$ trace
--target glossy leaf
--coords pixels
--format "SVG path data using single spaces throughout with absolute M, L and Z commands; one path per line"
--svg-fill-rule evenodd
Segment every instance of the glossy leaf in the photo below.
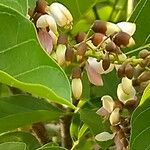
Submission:
M 75 107 L 71 103 L 71 95 L 70 84 L 65 74 L 62 70 L 42 49 L 38 41 L 35 29 L 30 21 L 12 9 L 4 6 L 0 2 L 0 18 L 1 22 L 0 23 L 0 39 L 1 43 L 0 48 L 0 82 L 4 83 L 8 85 L 16 87 L 22 90 L 44 98 L 46 98 L 54 102 L 67 105 L 71 107 Z
M 1 134 L 0 135 L 0 143 L 11 142 L 21 142 L 25 143 L 28 149 L 31 150 L 35 150 L 35 149 L 40 147 L 40 143 L 39 142 L 31 133 L 20 131 L 16 131 L 14 132 L 8 132 Z
M 27 0 L 0 0 L 0 4 L 5 5 L 3 6 L 9 7 L 15 10 L 19 13 L 23 14 L 25 17 L 27 14 L 28 9 L 27 4 Z
M 0 150 L 28 150 L 25 143 L 19 142 L 8 142 L 0 144 Z
M 51 121 L 59 118 L 59 117 L 62 113 L 63 112 L 56 108 L 46 101 L 41 99 L 34 98 L 30 96 L 24 95 L 16 95 L 18 96 L 6 97 L 0 98 L 0 130 L 1 134 L 2 132 L 10 130 L 15 129 L 22 126 L 29 125 L 36 122 L 45 121 Z
M 149 12 L 150 6 L 150 1 L 148 0 L 140 0 L 134 10 L 129 20 L 130 21 L 136 23 L 137 28 L 135 33 L 133 37 L 134 37 L 136 43 L 135 48 L 136 48 L 145 44 L 146 44 L 150 43 L 150 32 L 149 28 L 150 24 L 150 16 L 148 12 Z

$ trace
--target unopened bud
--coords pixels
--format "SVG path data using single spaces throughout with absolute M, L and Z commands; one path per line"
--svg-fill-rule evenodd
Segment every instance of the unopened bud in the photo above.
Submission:
M 110 95 L 106 95 L 101 98 L 102 102 L 102 104 L 105 110 L 107 110 L 110 114 L 112 112 L 114 108 L 114 104 L 115 104 L 112 98 L 113 97 L 108 96 Z
M 77 59 L 78 61 L 82 59 L 86 52 L 87 48 L 87 44 L 84 42 L 83 42 L 79 44 L 77 48 Z
M 136 100 L 130 100 L 126 102 L 124 106 L 125 108 L 129 109 L 133 109 L 137 107 L 138 103 L 138 101 Z
M 118 72 L 118 77 L 121 78 L 125 76 L 125 66 L 127 65 L 124 64 L 122 65 L 118 68 L 117 74 Z
M 65 58 L 66 46 L 62 44 L 59 44 L 57 47 L 56 51 L 57 61 L 59 65 L 63 65 L 65 62 Z
M 49 6 L 47 7 L 46 11 L 47 13 L 52 15 L 56 21 L 57 23 L 60 27 L 71 28 L 72 26 L 73 18 L 71 14 L 67 8 L 63 5 L 59 3 L 55 2 L 53 3 Z
M 38 19 L 36 23 L 37 28 L 45 28 L 49 27 L 49 29 L 53 31 L 55 33 L 57 33 L 57 26 L 55 21 L 52 16 L 45 14 L 46 15 L 41 15 Z
M 145 49 L 139 52 L 139 58 L 143 58 L 144 60 L 148 55 L 149 57 L 150 53 L 148 50 Z
M 68 43 L 68 37 L 66 35 L 62 34 L 60 34 L 58 38 L 58 39 L 57 43 L 60 44 L 67 45 Z
M 114 43 L 120 47 L 123 47 L 121 46 L 126 47 L 130 47 L 134 45 L 135 43 L 132 37 L 128 34 L 124 32 L 121 32 L 117 33 L 113 39 Z
M 93 25 L 92 30 L 95 32 L 105 34 L 107 29 L 106 22 L 104 21 L 96 20 Z
M 81 43 L 85 38 L 86 37 L 86 33 L 84 32 L 79 32 L 75 37 L 75 39 L 77 43 Z
M 117 47 L 114 42 L 110 41 L 112 42 L 107 43 L 106 47 L 105 47 L 107 52 L 114 52 L 115 54 Z
M 72 87 L 72 91 L 74 96 L 76 100 L 79 100 L 82 94 L 82 82 L 80 78 L 76 78 L 72 79 L 72 84 L 71 85 Z
M 134 74 L 134 68 L 129 64 L 128 63 L 125 67 L 125 74 L 127 78 L 132 79 Z
M 109 119 L 112 126 L 118 125 L 120 121 L 120 114 L 119 113 L 120 109 L 119 108 L 115 108 L 111 114 Z
M 102 60 L 102 66 L 105 72 L 110 66 L 110 63 L 109 56 L 106 54 L 105 58 Z
M 73 80 L 75 78 L 81 78 L 81 69 L 78 67 L 74 68 L 73 68 L 72 72 L 72 76 Z
M 104 34 L 99 33 L 95 33 L 92 37 L 92 43 L 95 45 L 93 46 L 98 46 L 104 39 Z
M 69 65 L 73 59 L 74 53 L 73 49 L 71 47 L 67 47 L 65 55 L 65 56 L 66 61 Z
M 110 140 L 114 138 L 115 134 L 111 134 L 108 132 L 103 132 L 101 133 L 96 135 L 95 138 L 97 141 L 102 141 L 100 142 L 105 141 L 106 141 Z
M 47 2 L 44 0 L 38 0 L 36 3 L 36 8 L 35 9 L 37 13 L 41 13 L 44 14 L 45 12 L 45 10 L 47 6 Z
M 150 80 L 150 71 L 144 71 L 138 78 L 139 83 L 140 82 L 144 82 Z

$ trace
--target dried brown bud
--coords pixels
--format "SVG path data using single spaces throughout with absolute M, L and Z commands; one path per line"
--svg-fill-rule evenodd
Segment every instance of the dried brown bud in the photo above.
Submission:
M 122 144 L 123 144 L 125 148 L 128 146 L 128 142 L 126 138 L 123 138 L 120 140 Z
M 104 21 L 96 20 L 93 25 L 92 29 L 95 33 L 96 32 L 100 33 L 105 34 L 107 30 L 106 22 Z
M 150 80 L 150 71 L 144 71 L 138 78 L 139 83 L 140 82 L 144 82 Z
M 36 6 L 35 10 L 36 12 L 44 14 L 45 12 L 45 10 L 47 6 L 47 2 L 44 0 L 39 0 L 36 2 Z
M 85 38 L 86 37 L 86 33 L 84 32 L 79 32 L 75 37 L 76 42 L 78 43 L 82 42 Z
M 104 35 L 100 33 L 95 33 L 92 37 L 92 43 L 96 46 L 98 46 L 103 40 Z
M 110 66 L 110 62 L 109 55 L 107 53 L 105 57 L 102 61 L 102 66 L 105 72 Z
M 133 66 L 132 66 L 129 64 L 128 63 L 125 67 L 125 74 L 127 78 L 132 79 L 134 74 L 134 70 Z
M 78 67 L 74 68 L 73 67 L 72 74 L 72 78 L 81 78 L 81 69 Z
M 143 68 L 147 66 L 149 64 L 150 60 L 150 58 L 149 60 L 147 56 L 146 58 L 141 61 L 140 66 Z
M 118 72 L 118 77 L 121 78 L 125 76 L 125 66 L 127 65 L 123 64 L 119 67 L 117 74 Z
M 65 54 L 65 57 L 66 61 L 71 62 L 73 58 L 74 54 L 74 52 L 72 48 L 71 47 L 67 47 Z
M 135 109 L 137 107 L 138 103 L 138 101 L 136 100 L 130 100 L 126 102 L 124 106 L 125 108 L 130 109 Z
M 117 47 L 114 42 L 110 41 L 112 42 L 107 43 L 106 48 L 105 46 L 106 50 L 106 51 L 111 52 L 116 52 Z
M 114 43 L 120 47 L 121 46 L 129 47 L 135 44 L 131 36 L 128 34 L 124 32 L 120 32 L 118 33 L 117 33 L 113 39 Z
M 124 105 L 121 101 L 117 100 L 113 102 L 115 102 L 114 108 L 120 108 L 120 110 L 122 110 Z
M 139 52 L 139 58 L 143 58 L 143 59 L 147 57 L 149 54 L 150 56 L 150 52 L 148 50 L 144 49 L 143 50 Z
M 84 42 L 83 42 L 79 44 L 77 48 L 77 55 L 78 55 L 83 57 L 84 56 L 87 49 L 87 44 Z
M 60 44 L 67 45 L 68 43 L 68 37 L 66 35 L 62 34 L 60 34 L 58 38 L 58 39 L 57 43 Z

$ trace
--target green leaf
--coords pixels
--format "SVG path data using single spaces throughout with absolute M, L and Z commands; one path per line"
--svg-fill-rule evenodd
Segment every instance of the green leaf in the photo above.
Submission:
M 150 149 L 150 145 L 149 141 L 150 137 L 150 118 L 149 120 L 150 112 L 150 94 L 148 98 L 145 97 L 144 100 L 144 102 L 136 109 L 132 116 L 131 125 L 131 130 L 132 128 L 131 132 L 130 145 L 130 149 L 133 150 L 148 150 Z
M 2 4 L 6 6 L 7 7 L 9 7 L 16 10 L 17 12 L 23 14 L 25 17 L 27 14 L 27 10 L 28 12 L 27 5 L 27 0 L 0 0 L 0 4 Z
M 28 150 L 25 144 L 26 143 L 18 142 L 8 142 L 0 144 L 0 150 Z
M 62 104 L 65 104 L 73 108 L 75 107 L 71 103 L 71 91 L 70 84 L 67 77 L 63 71 L 42 49 L 38 41 L 35 29 L 32 23 L 27 19 L 12 9 L 4 6 L 0 4 L 0 21 L 1 19 L 0 26 L 0 39 L 1 43 L 0 48 L 0 82 L 12 86 L 16 87 L 22 90 L 44 98 L 50 99 L 51 101 Z
M 135 8 L 129 20 L 130 21 L 136 23 L 137 28 L 135 33 L 133 37 L 134 37 L 136 43 L 135 48 L 136 48 L 145 44 L 146 44 L 150 43 L 150 32 L 149 28 L 150 24 L 150 16 L 148 12 L 149 12 L 150 8 L 150 1 L 148 0 L 140 0 L 136 7 Z
M 82 16 L 86 14 L 88 11 L 89 10 L 95 5 L 98 0 L 92 0 L 86 1 L 88 0 L 74 0 L 76 1 L 70 0 L 71 1 L 65 0 L 59 0 L 59 2 L 63 4 L 68 8 L 72 15 L 74 20 L 74 23 L 80 20 Z M 55 0 L 46 0 L 50 3 L 55 2 Z
M 34 150 L 40 147 L 40 143 L 39 142 L 31 133 L 20 131 L 16 131 L 14 132 L 10 132 L 4 133 L 0 135 L 0 143 L 9 142 L 21 142 L 25 143 L 28 149 L 30 150 Z
M 59 117 L 62 113 L 63 112 L 56 108 L 46 101 L 41 99 L 34 98 L 30 96 L 24 95 L 19 95 L 15 96 L 9 97 L 4 97 L 0 98 L 0 132 L 2 132 L 18 128 L 19 127 L 31 124 L 36 122 L 45 121 L 51 121 L 59 118 Z

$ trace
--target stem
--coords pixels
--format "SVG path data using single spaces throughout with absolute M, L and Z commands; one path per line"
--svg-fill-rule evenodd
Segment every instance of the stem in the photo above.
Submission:
M 63 116 L 60 120 L 61 135 L 62 140 L 61 138 L 62 146 L 68 149 L 71 149 L 72 145 L 72 140 L 70 134 L 70 127 L 72 116 L 73 115 L 67 115 Z
M 94 5 L 93 10 L 95 17 L 95 19 L 98 20 L 100 19 L 97 11 L 97 7 L 95 6 Z
M 39 123 L 35 123 L 32 125 L 32 129 L 41 143 L 44 144 L 48 143 L 49 141 L 49 137 L 47 132 L 45 128 L 43 123 L 41 122 L 37 122 Z

